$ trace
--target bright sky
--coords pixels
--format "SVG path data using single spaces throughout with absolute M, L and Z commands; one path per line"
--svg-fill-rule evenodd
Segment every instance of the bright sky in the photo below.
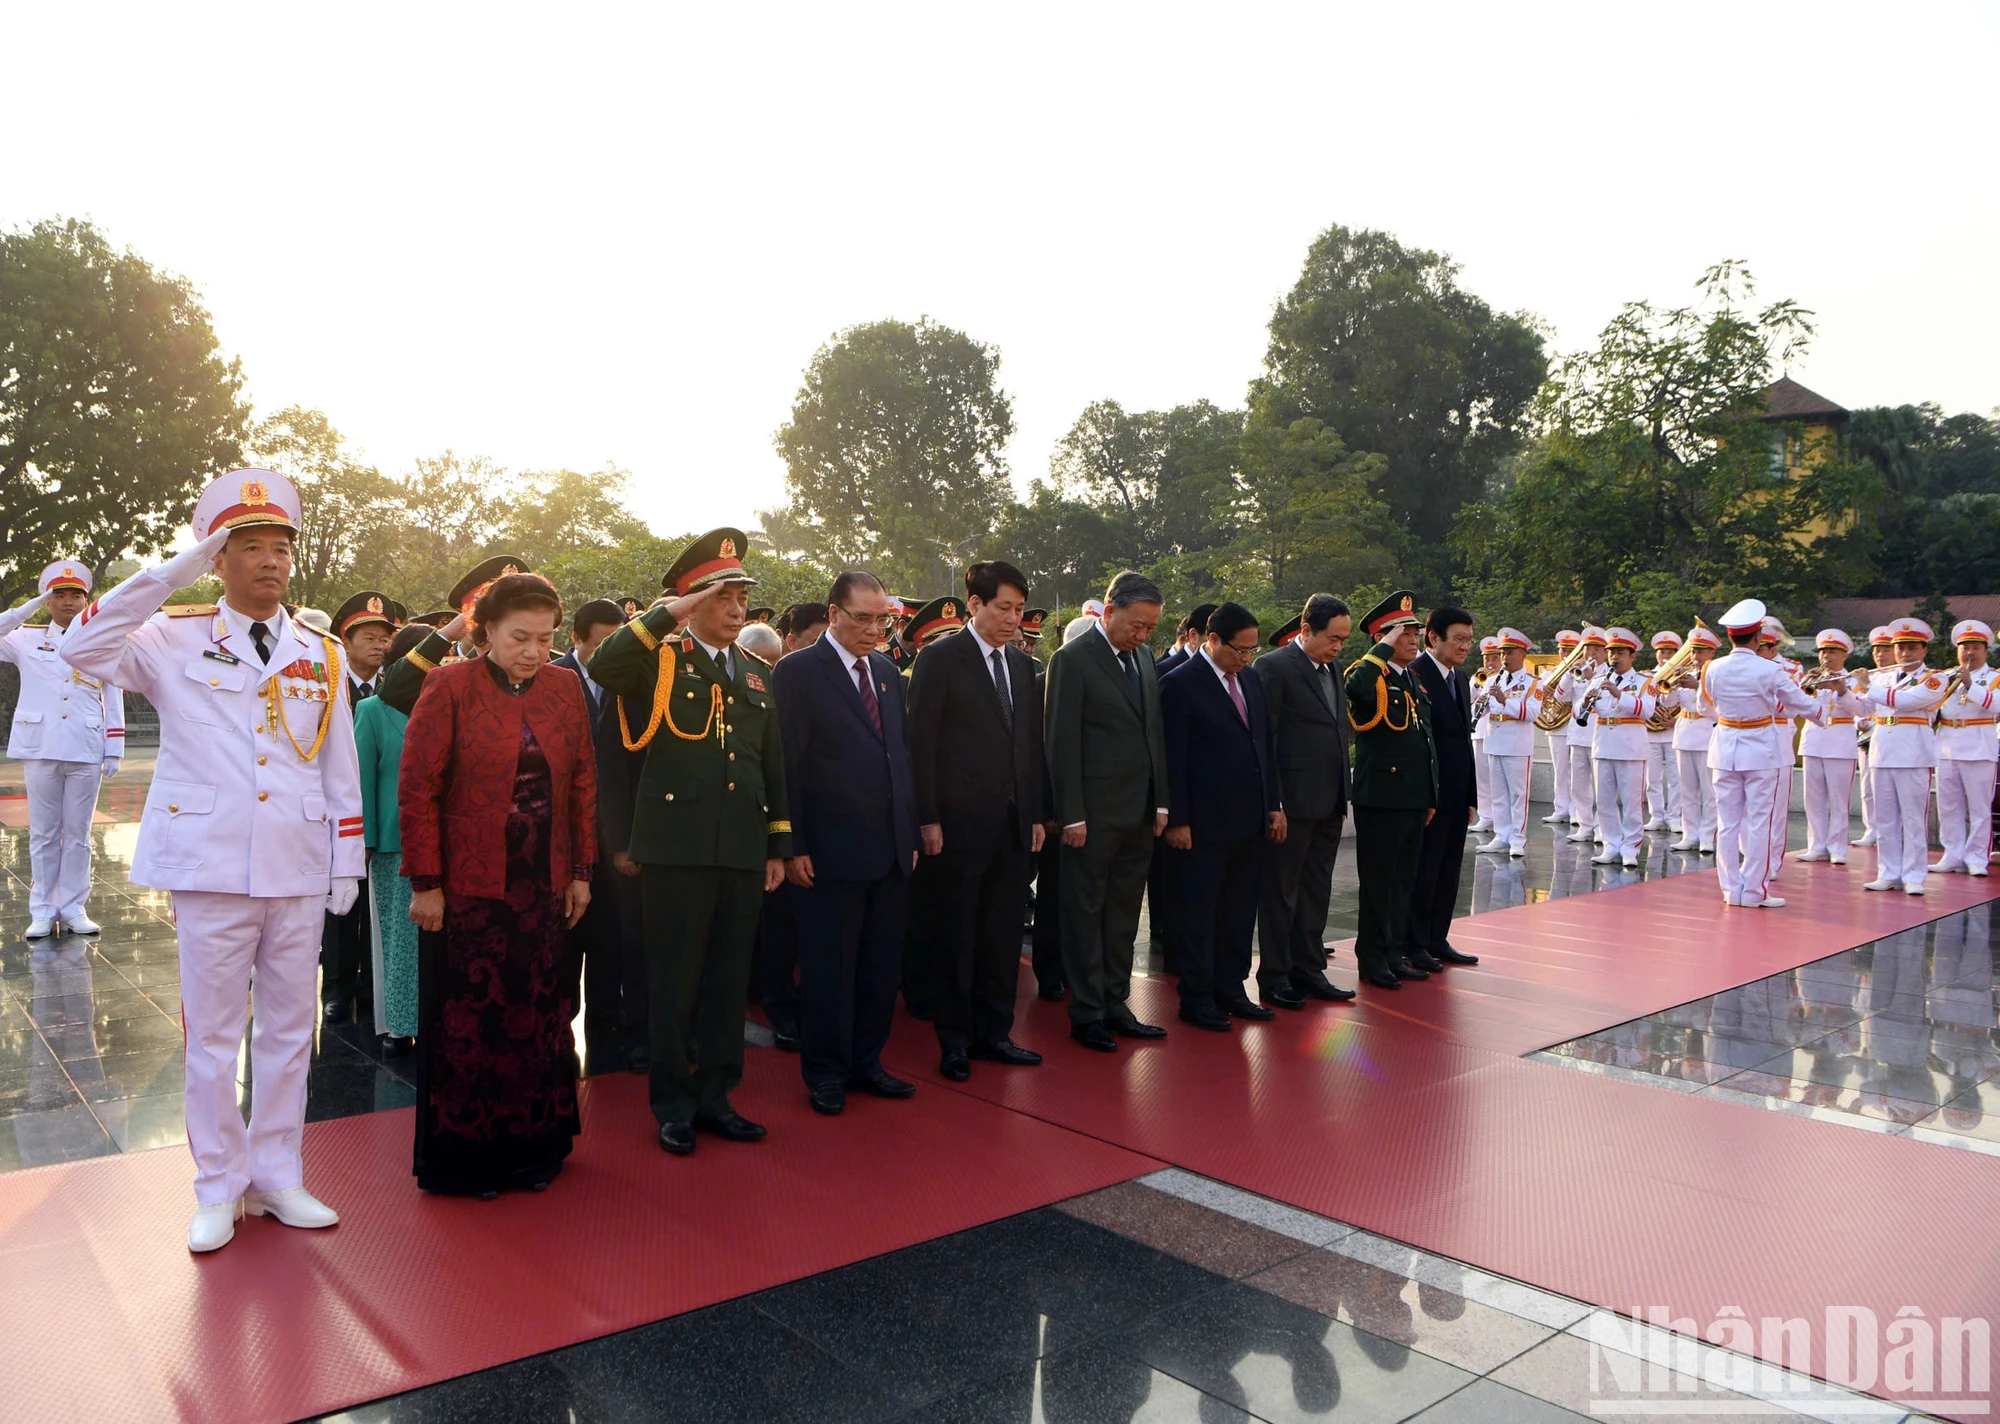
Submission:
M 1820 337 L 1796 378 L 1847 406 L 1926 400 L 1981 412 L 2000 405 L 2000 193 L 1993 177 L 1998 10 L 1968 5 L 1204 5 L 416 6 L 10 6 L 9 133 L 0 180 L 0 226 L 78 215 L 199 287 L 262 412 L 295 402 L 320 408 L 387 472 L 448 447 L 521 468 L 621 464 L 634 472 L 639 512 L 664 532 L 741 521 L 782 499 L 782 466 L 770 445 L 814 348 L 844 325 L 926 314 L 999 346 L 1019 428 L 1010 454 L 1017 482 L 1045 473 L 1050 448 L 1092 399 L 1151 409 L 1202 397 L 1235 404 L 1260 364 L 1268 313 L 1327 224 L 1376 227 L 1457 257 L 1473 292 L 1552 323 L 1559 347 L 1586 345 L 1623 300 L 1685 301 L 1701 269 L 1723 257 L 1747 258 L 1766 297 L 1792 296 L 1819 313 Z

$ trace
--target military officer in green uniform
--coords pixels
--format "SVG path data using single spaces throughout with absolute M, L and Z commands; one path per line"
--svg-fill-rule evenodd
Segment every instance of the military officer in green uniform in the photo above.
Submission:
M 766 1129 L 736 1114 L 728 1098 L 743 1076 L 743 1013 L 764 895 L 782 883 L 791 840 L 779 727 L 769 686 L 770 666 L 733 645 L 747 618 L 747 591 L 754 583 L 741 564 L 745 534 L 727 528 L 710 531 L 685 549 L 663 581 L 668 595 L 604 639 L 587 666 L 592 678 L 620 698 L 621 733 L 629 749 L 646 749 L 635 798 L 628 857 L 638 865 L 649 989 L 650 1095 L 662 1149 L 680 1156 L 694 1151 L 697 1130 L 742 1143 L 763 1139 Z M 626 707 L 650 708 L 644 726 L 631 726 Z
M 1419 622 L 1411 592 L 1397 591 L 1378 603 L 1361 621 L 1374 646 L 1351 666 L 1344 682 L 1353 730 L 1353 791 L 1360 900 L 1356 953 L 1361 980 L 1379 989 L 1399 988 L 1423 832 L 1437 805 L 1437 770 L 1428 699 L 1411 664 L 1419 653 Z

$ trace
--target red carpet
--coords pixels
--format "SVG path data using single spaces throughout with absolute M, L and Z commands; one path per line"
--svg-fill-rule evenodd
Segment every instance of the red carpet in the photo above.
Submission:
M 1024 1117 L 928 1088 L 904 1104 L 858 1098 L 836 1123 L 810 1114 L 793 1057 L 753 1051 L 738 1107 L 773 1130 L 768 1142 L 744 1148 L 706 1139 L 692 1159 L 670 1159 L 656 1147 L 642 1079 L 623 1075 L 587 1083 L 584 1134 L 563 1176 L 543 1195 L 511 1194 L 491 1203 L 420 1195 L 409 1173 L 412 1117 L 406 1109 L 310 1126 L 307 1183 L 344 1213 L 340 1227 L 299 1233 L 266 1220 L 245 1221 L 222 1252 L 195 1259 L 184 1248 L 193 1167 L 178 1147 L 0 1175 L 0 1419 L 37 1421 L 281 1421 L 326 1412 L 714 1303 L 1126 1180 L 1160 1164 Z

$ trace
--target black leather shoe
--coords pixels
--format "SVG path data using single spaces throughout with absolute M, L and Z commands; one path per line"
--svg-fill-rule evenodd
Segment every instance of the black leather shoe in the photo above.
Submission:
M 1308 978 L 1295 978 L 1293 982 L 1295 990 L 1308 998 L 1328 1002 L 1341 1002 L 1356 998 L 1355 991 L 1344 989 L 1334 985 L 1322 976 Z
M 1402 980 L 1399 974 L 1387 971 L 1378 971 L 1362 975 L 1363 982 L 1382 989 L 1400 989 Z
M 759 1141 L 766 1137 L 767 1131 L 765 1127 L 745 1119 L 733 1110 L 727 1109 L 712 1115 L 697 1114 L 693 1122 L 694 1129 L 721 1137 L 728 1141 L 745 1143 Z
M 940 1072 L 947 1080 L 955 1082 L 966 1082 L 971 1074 L 969 1057 L 965 1050 L 949 1049 L 942 1052 L 940 1063 Z
M 1140 1040 L 1157 1040 L 1167 1038 L 1167 1031 L 1163 1028 L 1141 1022 L 1132 1017 L 1123 1019 L 1107 1019 L 1106 1026 L 1112 1035 Z
M 1407 957 L 1407 963 L 1417 969 L 1430 973 L 1437 973 L 1443 970 L 1444 964 L 1437 958 L 1426 952 L 1421 952 Z M 1398 970 L 1399 975 L 1403 972 Z
M 333 1025 L 345 1024 L 352 1020 L 351 1002 L 345 998 L 334 998 L 326 1000 L 323 1006 L 323 1019 L 326 1024 Z
M 1230 1032 L 1232 1027 L 1228 1016 L 1220 1010 L 1210 1005 L 1195 1003 L 1183 1003 L 1177 1013 L 1181 1021 L 1202 1029 L 1217 1032 Z
M 837 1084 L 822 1084 L 809 1089 L 809 1102 L 814 1112 L 827 1116 L 836 1116 L 843 1112 L 845 1104 L 844 1090 Z
M 1039 1053 L 1020 1047 L 1011 1040 L 1003 1038 L 989 1043 L 975 1043 L 969 1048 L 970 1057 L 1017 1066 L 1038 1066 L 1043 1060 Z
M 648 1047 L 640 1045 L 628 1050 L 626 1056 L 626 1068 L 628 1072 L 636 1074 L 648 1074 L 650 1070 L 650 1052 Z
M 1054 1002 L 1063 1000 L 1067 995 L 1066 987 L 1061 984 L 1041 984 L 1038 989 L 1038 996 L 1041 1000 Z
M 772 1031 L 774 1046 L 781 1051 L 795 1053 L 800 1051 L 801 1043 L 799 1032 L 795 1029 L 785 1029 L 774 1027 Z
M 1117 1044 L 1109 1029 L 1101 1021 L 1071 1025 L 1071 1038 L 1086 1048 L 1105 1053 L 1116 1052 Z
M 696 1145 L 695 1127 L 692 1122 L 670 1122 L 662 1125 L 659 1132 L 659 1146 L 670 1154 L 684 1156 L 694 1153 Z
M 1478 956 L 1465 954 L 1448 946 L 1436 952 L 1435 958 L 1449 965 L 1475 965 L 1479 963 Z
M 1428 979 L 1429 973 L 1426 969 L 1412 962 L 1406 962 L 1399 965 L 1394 972 L 1399 979 L 1406 981 L 1420 981 Z
M 1260 990 L 1262 999 L 1270 1005 L 1289 1010 L 1301 1010 L 1306 1006 L 1307 1000 L 1304 994 L 1285 986 Z
M 1258 1022 L 1269 1021 L 1276 1017 L 1275 1010 L 1254 1002 L 1241 994 L 1231 999 L 1220 1002 L 1218 1007 L 1232 1017 Z
M 848 1086 L 864 1091 L 883 1099 L 905 1099 L 914 1095 L 916 1089 L 913 1084 L 895 1077 L 883 1070 L 878 1069 L 874 1073 L 853 1079 Z
M 408 1057 L 413 1052 L 415 1041 L 413 1037 L 391 1035 L 383 1037 L 382 1046 L 385 1056 L 399 1058 Z

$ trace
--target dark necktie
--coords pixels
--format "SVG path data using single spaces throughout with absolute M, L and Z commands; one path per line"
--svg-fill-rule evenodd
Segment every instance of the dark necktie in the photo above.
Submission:
M 356 705 L 361 701 L 373 696 L 375 692 L 371 682 L 355 682 L 353 686 L 351 702 Z
M 865 659 L 856 658 L 852 668 L 858 679 L 858 689 L 872 728 L 878 737 L 883 736 L 883 731 L 880 707 L 872 681 L 872 677 Z
M 1134 698 L 1143 704 L 1143 684 L 1134 652 L 1126 651 L 1119 654 L 1119 658 L 1125 669 Z
M 1246 700 L 1237 681 L 1235 673 L 1225 673 L 1225 681 L 1229 695 L 1240 719 L 1247 728 L 1249 722 Z
M 262 622 L 253 622 L 250 631 L 256 651 L 262 663 L 268 665 L 272 651 L 270 640 L 272 635 L 266 624 Z
M 1011 698 L 1005 671 L 1002 650 L 994 649 L 990 655 L 992 674 L 996 692 L 999 698 L 1003 723 L 1010 733 L 1013 725 Z

